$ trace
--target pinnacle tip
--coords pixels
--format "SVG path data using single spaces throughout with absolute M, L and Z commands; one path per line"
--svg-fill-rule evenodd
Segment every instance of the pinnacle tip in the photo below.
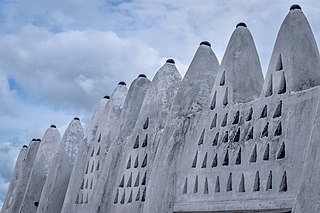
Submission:
M 243 22 L 241 22 L 237 24 L 236 27 L 236 28 L 240 27 L 240 26 L 248 28 L 247 27 L 247 25 Z
M 168 63 L 175 64 L 175 61 L 173 59 L 169 59 L 165 62 Z
M 140 74 L 138 77 L 146 78 L 146 75 L 144 74 Z
M 203 41 L 199 44 L 201 45 L 205 45 L 211 47 L 211 46 L 210 42 L 206 41 Z
M 301 10 L 301 6 L 297 4 L 293 4 L 290 8 L 290 10 L 297 10 L 295 9 Z

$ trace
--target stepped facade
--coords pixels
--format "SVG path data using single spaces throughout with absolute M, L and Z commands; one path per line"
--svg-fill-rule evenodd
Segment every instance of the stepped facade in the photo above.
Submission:
M 106 96 L 101 100 L 85 132 L 78 118 L 72 120 L 62 138 L 54 125 L 47 130 L 42 139 L 32 140 L 29 146 L 23 146 L 18 158 L 6 199 L 1 213 L 121 213 L 176 213 L 191 212 L 195 213 L 234 212 L 315 213 L 320 212 L 320 145 L 318 141 L 320 136 L 320 59 L 318 49 L 310 27 L 299 5 L 292 5 L 279 31 L 265 78 L 262 73 L 259 57 L 250 32 L 245 23 L 238 23 L 231 37 L 220 65 L 208 41 L 202 41 L 183 79 L 180 75 L 173 59 L 168 59 L 151 81 L 141 73 L 128 89 L 124 82 L 120 82 L 110 97 Z

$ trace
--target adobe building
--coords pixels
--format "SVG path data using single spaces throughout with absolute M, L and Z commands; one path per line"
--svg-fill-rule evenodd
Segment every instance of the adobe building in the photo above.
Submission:
M 201 42 L 185 76 L 181 78 L 173 59 L 168 59 L 151 81 L 143 74 L 139 75 L 128 89 L 124 82 L 120 82 L 110 97 L 106 96 L 100 102 L 85 132 L 82 128 L 79 119 L 72 120 L 62 139 L 54 126 L 49 128 L 41 141 L 33 140 L 29 146 L 24 146 L 17 160 L 13 178 L 1 213 L 174 213 L 290 213 L 320 213 L 320 102 L 320 61 L 318 48 L 307 20 L 299 5 L 292 5 L 279 31 L 265 78 L 263 76 L 259 58 L 252 35 L 245 23 L 239 23 L 232 34 L 220 64 L 217 59 L 208 41 Z

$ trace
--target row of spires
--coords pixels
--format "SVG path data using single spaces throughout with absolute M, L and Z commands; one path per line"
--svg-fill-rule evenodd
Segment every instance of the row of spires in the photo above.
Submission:
M 229 91 L 228 96 L 231 103 L 246 102 L 259 98 L 261 94 L 269 90 L 270 83 L 263 85 L 263 78 L 260 64 L 253 40 L 249 31 L 245 23 L 239 23 L 230 40 L 224 57 L 220 66 L 214 54 L 211 49 L 211 44 L 207 41 L 201 42 L 195 56 L 185 77 L 185 79 L 193 77 L 204 73 L 198 73 L 196 69 L 191 69 L 192 67 L 201 66 L 206 68 L 217 73 L 213 74 L 216 78 L 211 95 L 218 91 L 217 97 L 225 97 L 219 92 Z M 265 82 L 275 82 L 270 85 L 276 85 L 279 80 L 279 75 L 274 71 L 279 71 L 286 74 L 287 85 L 290 91 L 298 91 L 319 85 L 320 80 L 319 67 L 319 54 L 310 27 L 303 14 L 299 5 L 292 5 L 290 11 L 283 24 L 280 30 L 271 59 Z M 235 54 L 235 50 L 243 50 L 246 54 L 240 55 L 240 60 Z M 306 57 L 310 59 L 307 67 L 300 67 L 306 63 L 298 64 L 305 61 Z M 167 59 L 166 64 L 174 65 L 175 63 L 173 59 Z M 125 82 L 121 81 L 118 86 L 126 86 Z M 137 78 L 146 78 L 145 74 L 141 74 Z M 105 96 L 104 99 L 113 99 L 109 96 Z M 280 55 L 281 61 L 281 66 L 278 65 Z M 243 46 L 242 41 L 248 42 Z M 50 127 L 56 129 L 55 124 Z M 224 80 L 221 85 L 221 76 Z M 74 121 L 79 121 L 79 118 L 75 118 Z M 219 70 L 214 70 L 217 66 Z M 243 78 L 247 78 L 245 83 Z M 210 55 L 210 57 L 202 57 L 205 56 Z M 280 67 L 278 70 L 274 67 Z M 287 40 L 290 40 L 289 45 Z
M 266 76 L 264 81 L 259 58 L 252 36 L 245 23 L 241 22 L 236 25 L 236 28 L 231 37 L 224 56 L 220 65 L 216 81 L 220 78 L 229 83 L 226 88 L 229 98 L 234 103 L 243 103 L 251 101 L 261 97 L 268 97 L 276 93 L 281 94 L 293 91 L 301 91 L 316 86 L 320 84 L 320 65 L 318 48 L 307 20 L 303 14 L 299 5 L 294 4 L 290 7 L 290 11 L 283 23 L 279 32 L 274 48 Z M 205 51 L 198 49 L 193 61 L 206 59 L 199 59 L 198 55 L 208 55 L 212 51 L 210 42 L 206 41 L 202 41 L 199 46 L 208 46 L 210 50 Z M 210 63 L 216 63 L 217 61 L 213 52 L 214 60 L 207 57 L 207 60 L 211 60 Z M 168 59 L 165 63 L 175 64 L 174 59 Z M 308 61 L 308 66 L 304 65 L 305 61 Z M 138 77 L 146 77 L 143 73 Z M 123 81 L 118 85 L 126 85 Z M 238 56 L 239 52 L 245 52 Z M 223 93 L 218 95 L 223 97 Z M 201 51 L 203 53 L 197 54 Z M 223 100 L 227 103 L 229 101 Z
M 299 5 L 295 4 L 294 4 L 290 7 L 290 11 L 297 10 L 301 10 L 301 7 Z M 202 41 L 200 44 L 200 46 L 203 45 L 210 47 L 211 47 L 211 43 L 207 41 Z M 247 28 L 247 25 L 245 23 L 241 22 L 236 25 L 236 28 L 241 27 L 243 27 Z M 173 59 L 169 58 L 171 59 L 166 60 L 166 63 L 172 64 L 176 64 L 175 63 L 174 59 Z M 146 78 L 148 77 L 144 74 L 139 74 L 138 78 Z M 121 81 L 117 84 L 120 85 L 126 86 L 126 83 L 123 81 Z M 102 98 L 106 99 L 110 99 L 110 97 L 111 96 L 107 95 Z M 80 121 L 81 120 L 77 117 L 75 117 L 74 120 L 76 120 Z M 32 139 L 32 141 L 37 140 L 37 141 L 41 141 L 41 139 Z M 278 70 L 280 70 L 284 69 L 281 61 L 281 69 Z M 56 128 L 56 126 L 54 125 L 49 126 L 52 128 Z M 277 59 L 282 61 L 284 59 Z M 25 147 L 27 147 L 27 145 L 22 146 Z M 279 66 L 278 64 L 277 66 Z M 308 23 L 307 24 L 308 26 Z
M 38 138 L 38 139 L 33 138 L 31 141 L 37 141 L 41 142 L 41 139 Z M 52 124 L 51 126 L 50 124 L 50 128 L 57 128 L 56 125 Z M 75 120 L 79 121 L 81 120 L 77 117 L 73 118 L 73 120 Z M 23 148 L 28 148 L 28 145 L 23 145 Z M 104 99 L 106 97 L 105 95 Z M 109 95 L 108 97 L 110 98 Z

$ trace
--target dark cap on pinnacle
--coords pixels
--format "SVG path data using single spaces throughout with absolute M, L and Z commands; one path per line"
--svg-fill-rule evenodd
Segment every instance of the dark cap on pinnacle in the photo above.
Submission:
M 203 41 L 199 44 L 201 45 L 205 45 L 211 47 L 211 46 L 210 42 L 206 41 Z
M 105 96 L 102 98 L 106 99 L 110 99 L 110 96 Z
M 36 139 L 36 141 L 41 141 L 41 139 Z
M 248 27 L 247 26 L 244 22 L 241 22 L 237 24 L 236 27 L 237 28 L 240 26 L 244 27 Z
M 23 148 L 28 148 L 28 146 L 27 145 L 23 145 Z
M 52 128 L 56 128 L 56 126 L 54 125 L 49 126 Z
M 141 77 L 146 78 L 146 75 L 145 74 L 141 74 L 137 77 Z
M 74 120 L 76 120 L 80 121 L 81 120 L 77 117 L 75 117 Z
M 123 81 L 121 81 L 117 84 L 120 85 L 125 85 L 127 84 Z
M 175 61 L 173 59 L 169 59 L 165 62 L 168 63 L 175 64 Z
M 33 137 L 32 141 L 36 141 L 35 137 L 34 139 Z
M 300 5 L 296 4 L 293 4 L 290 8 L 290 10 L 294 10 L 298 9 L 301 10 L 301 9 Z

